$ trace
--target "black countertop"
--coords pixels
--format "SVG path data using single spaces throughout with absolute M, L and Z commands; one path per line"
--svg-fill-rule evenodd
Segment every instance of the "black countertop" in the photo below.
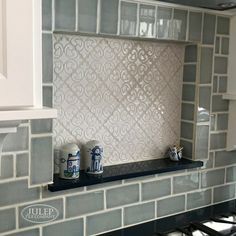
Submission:
M 203 167 L 203 161 L 194 161 L 184 158 L 177 162 L 172 161 L 168 158 L 164 158 L 160 159 L 145 161 L 116 165 L 104 167 L 104 171 L 102 175 L 96 176 L 89 175 L 81 171 L 79 179 L 73 180 L 67 180 L 59 178 L 59 175 L 57 174 L 54 175 L 54 183 L 49 185 L 48 184 L 48 189 L 53 192 L 57 191 L 86 186 L 92 185 L 114 181 L 118 180 L 127 179 L 144 176 L 163 173 L 194 168 Z

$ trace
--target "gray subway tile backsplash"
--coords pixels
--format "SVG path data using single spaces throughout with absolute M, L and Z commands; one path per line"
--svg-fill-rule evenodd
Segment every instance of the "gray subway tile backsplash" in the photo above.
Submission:
M 100 32 L 103 33 L 112 34 L 116 35 L 117 33 L 118 11 L 118 7 L 119 1 L 117 0 L 102 0 L 101 3 L 101 15 Z M 89 21 L 90 23 L 90 18 Z M 95 22 L 96 24 L 96 21 Z
M 230 18 L 228 17 L 224 17 L 218 16 L 217 19 L 217 32 L 218 34 L 222 34 L 229 35 L 230 25 Z
M 199 173 L 197 172 L 189 174 L 186 175 L 180 176 L 178 176 L 173 178 L 173 192 L 175 193 L 179 193 L 186 192 L 194 190 L 199 189 L 199 181 L 200 181 L 199 177 Z
M 183 81 L 186 82 L 195 82 L 196 80 L 196 65 L 189 64 L 191 65 L 184 65 L 183 74 Z
M 17 227 L 16 226 L 15 209 L 14 208 L 10 208 L 12 209 L 0 210 L 0 234 L 7 231 L 13 230 Z
M 204 15 L 204 19 L 203 34 L 202 40 L 203 44 L 214 44 L 215 33 L 216 21 L 216 16 L 214 15 L 205 13 Z
M 236 152 L 234 151 L 229 152 L 225 151 L 218 151 L 220 152 L 216 152 L 215 161 L 215 167 L 225 166 L 227 165 L 231 165 L 236 163 Z
M 95 212 L 104 209 L 104 195 L 103 191 L 96 191 L 91 193 L 79 195 L 68 197 L 66 199 L 66 217 L 71 217 L 83 215 L 83 214 Z
M 5 236 L 40 236 L 40 233 L 39 228 L 37 228 L 35 229 L 27 230 L 18 232 L 16 233 L 8 234 Z
M 133 184 L 135 185 L 130 185 L 121 187 L 119 188 L 109 189 L 106 191 L 107 207 L 108 208 L 125 205 L 127 204 L 134 203 L 139 201 L 139 185 L 137 184 Z
M 232 167 L 228 167 L 226 170 L 226 182 L 231 182 L 236 181 L 236 166 L 230 166 Z
M 76 220 L 71 220 L 54 224 L 47 226 L 43 227 L 43 236 L 51 236 L 68 235 L 68 234 L 71 236 L 82 236 L 84 235 L 83 220 L 84 219 L 74 219 Z
M 209 190 L 201 190 L 200 192 L 196 192 L 187 194 L 187 209 L 191 209 L 200 207 L 211 204 L 211 189 L 207 189 Z
M 224 55 L 228 55 L 229 53 L 229 38 L 224 38 L 224 36 L 221 40 L 221 53 Z
M 150 182 L 142 183 L 142 200 L 148 200 L 157 198 L 169 195 L 171 194 L 171 180 L 169 179 L 163 179 L 165 180 L 154 181 Z
M 213 48 L 205 47 L 201 47 L 201 54 L 200 71 L 200 84 L 210 84 L 212 80 L 212 73 L 213 55 Z
M 113 230 L 117 228 L 121 227 L 122 223 L 121 222 L 121 210 L 119 209 L 117 210 L 115 210 L 99 214 L 92 215 L 87 217 L 87 225 L 86 223 L 87 233 L 88 235 L 97 234 L 106 231 Z
M 218 54 L 220 53 L 220 37 L 216 37 L 215 42 L 215 53 Z
M 201 41 L 202 31 L 202 13 L 200 12 L 189 12 L 189 35 L 188 39 L 191 41 L 199 42 Z
M 181 117 L 182 119 L 192 121 L 194 120 L 194 110 L 195 108 L 193 104 L 183 103 L 182 102 Z
M 53 49 L 52 34 L 47 33 L 43 33 L 45 34 L 42 34 L 42 70 L 43 82 L 46 83 L 52 83 L 53 81 Z
M 212 112 L 228 111 L 229 107 L 229 101 L 224 99 L 223 99 L 222 95 L 213 95 L 212 98 Z
M 16 172 L 16 177 L 28 176 L 29 172 L 29 154 L 27 153 L 23 154 L 20 154 L 16 155 L 16 167 L 17 165 Z
M 225 169 L 216 169 L 218 170 L 213 170 L 205 172 L 202 172 L 201 180 L 202 180 L 201 184 L 202 188 L 210 187 L 213 186 L 217 185 L 224 184 L 225 173 Z
M 185 210 L 185 196 L 183 195 L 179 196 L 176 196 L 164 199 L 157 201 L 157 216 L 160 217 L 166 215 L 168 215 L 176 213 L 176 214 L 180 212 Z
M 192 123 L 183 122 L 182 120 L 181 125 L 181 137 L 183 138 L 190 139 L 190 141 L 193 137 L 193 131 L 194 127 Z
M 146 203 L 124 208 L 124 225 L 128 225 L 137 223 L 153 219 L 155 218 L 155 203 L 153 202 L 150 202 Z
M 30 181 L 32 185 L 49 183 L 52 182 L 52 175 L 51 171 L 53 168 L 53 164 L 51 158 L 53 155 L 53 148 L 52 137 L 42 137 L 38 138 L 32 138 L 31 141 L 31 167 L 30 165 L 31 171 Z
M 184 60 L 186 63 L 191 62 L 189 63 L 197 62 L 197 59 L 198 49 L 197 45 L 187 45 L 185 48 L 185 55 Z
M 43 106 L 49 107 L 53 107 L 53 88 L 50 86 L 43 86 Z
M 209 144 L 208 146 L 209 140 L 209 126 L 207 125 L 200 125 L 196 127 L 195 147 L 195 158 L 198 159 L 207 159 L 208 157 L 208 150 Z
M 52 0 L 42 0 L 42 16 L 43 14 L 42 23 L 42 29 L 45 30 L 51 30 L 52 28 Z
M 185 101 L 192 101 L 192 103 L 195 99 L 195 85 L 189 85 L 185 84 L 183 85 L 182 96 L 182 100 Z
M 0 174 L 0 180 L 9 178 L 13 177 L 14 173 L 13 168 L 13 155 L 8 155 L 0 157 L 1 164 L 0 165 L 1 169 Z
M 222 149 L 226 147 L 226 133 L 220 133 L 218 134 L 211 134 L 211 139 L 210 148 L 211 150 L 218 149 Z
M 79 0 L 78 9 L 78 28 L 80 32 L 94 32 L 95 34 L 97 27 L 97 22 L 96 24 L 97 18 L 97 0 Z M 103 3 L 102 1 L 102 5 L 103 7 Z M 104 28 L 103 24 L 102 27 Z M 110 23 L 108 22 L 107 22 L 108 24 Z
M 227 92 L 227 77 L 225 76 L 220 76 L 219 79 L 219 93 L 223 93 Z
M 28 146 L 29 140 L 28 127 L 20 127 L 17 129 L 17 133 L 13 133 L 8 135 L 5 139 L 3 147 L 3 152 L 8 152 L 23 151 L 28 150 L 29 146 L 29 144 Z
M 186 157 L 190 158 L 190 159 L 194 158 L 192 157 L 193 151 L 193 143 L 185 140 L 180 139 L 180 145 L 184 147 L 183 151 L 183 155 Z
M 76 1 L 74 0 L 65 0 L 67 1 L 61 0 L 55 0 L 55 30 L 60 30 L 73 31 L 75 30 L 76 16 L 75 18 L 76 10 Z
M 228 59 L 227 57 L 223 57 L 217 56 L 215 57 L 214 68 L 214 72 L 217 74 L 227 74 L 228 64 Z
M 47 133 L 51 133 L 53 132 L 52 128 L 53 130 L 53 120 L 51 119 L 43 119 L 39 120 L 32 120 L 31 123 L 31 133 L 34 134 Z
M 231 185 L 227 185 L 214 188 L 214 192 L 213 199 L 214 203 L 231 199 L 235 197 L 235 184 L 229 184 Z
M 56 214 L 55 211 L 57 210 L 58 215 L 57 216 L 54 221 L 56 221 L 62 219 L 64 214 L 63 211 L 64 206 L 63 205 L 63 199 L 57 199 L 53 200 L 40 202 L 38 204 L 46 205 L 52 207 L 56 209 L 56 210 L 52 209 L 54 210 L 54 214 Z M 24 209 L 29 206 L 33 205 L 35 204 L 26 204 L 28 205 L 21 206 L 18 208 L 18 212 L 19 228 L 23 228 L 35 225 L 39 225 L 40 224 L 36 221 L 30 222 L 30 221 L 23 218 L 21 214 Z
M 26 180 L 21 180 L 17 181 L 13 181 L 5 183 L 0 184 L 0 189 L 4 189 L 4 191 L 0 191 L 0 207 L 4 206 L 11 205 L 19 203 L 23 203 L 29 201 L 38 200 L 39 198 L 39 188 L 28 188 L 28 181 Z

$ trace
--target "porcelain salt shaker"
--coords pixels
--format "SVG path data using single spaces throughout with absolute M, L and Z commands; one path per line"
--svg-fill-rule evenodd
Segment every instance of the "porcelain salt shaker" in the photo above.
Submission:
M 96 175 L 102 174 L 103 172 L 103 163 L 102 165 L 103 157 L 103 148 L 99 141 L 95 140 L 94 140 L 87 142 L 85 146 L 85 172 L 89 174 Z
M 74 179 L 79 178 L 80 164 L 80 151 L 79 147 L 76 144 L 70 143 L 63 146 L 60 151 L 60 161 L 59 165 L 60 171 L 60 178 L 67 179 Z

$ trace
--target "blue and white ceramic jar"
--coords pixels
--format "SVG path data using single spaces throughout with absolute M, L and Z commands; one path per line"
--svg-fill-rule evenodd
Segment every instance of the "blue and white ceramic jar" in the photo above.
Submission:
M 103 148 L 99 141 L 95 140 L 93 140 L 88 142 L 87 142 L 85 146 L 85 171 L 86 173 L 94 175 L 98 175 L 103 173 Z
M 63 146 L 60 151 L 60 160 L 59 164 L 60 172 L 60 178 L 67 179 L 74 179 L 79 178 L 80 164 L 80 151 L 79 147 L 76 144 L 70 143 Z

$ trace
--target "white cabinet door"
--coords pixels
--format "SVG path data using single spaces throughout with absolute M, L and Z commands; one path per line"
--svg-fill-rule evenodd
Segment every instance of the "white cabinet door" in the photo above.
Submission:
M 0 110 L 4 107 L 18 107 L 33 106 L 40 107 L 42 102 L 42 88 L 41 83 L 42 79 L 42 56 L 41 25 L 41 0 L 0 0 L 0 78 Z

